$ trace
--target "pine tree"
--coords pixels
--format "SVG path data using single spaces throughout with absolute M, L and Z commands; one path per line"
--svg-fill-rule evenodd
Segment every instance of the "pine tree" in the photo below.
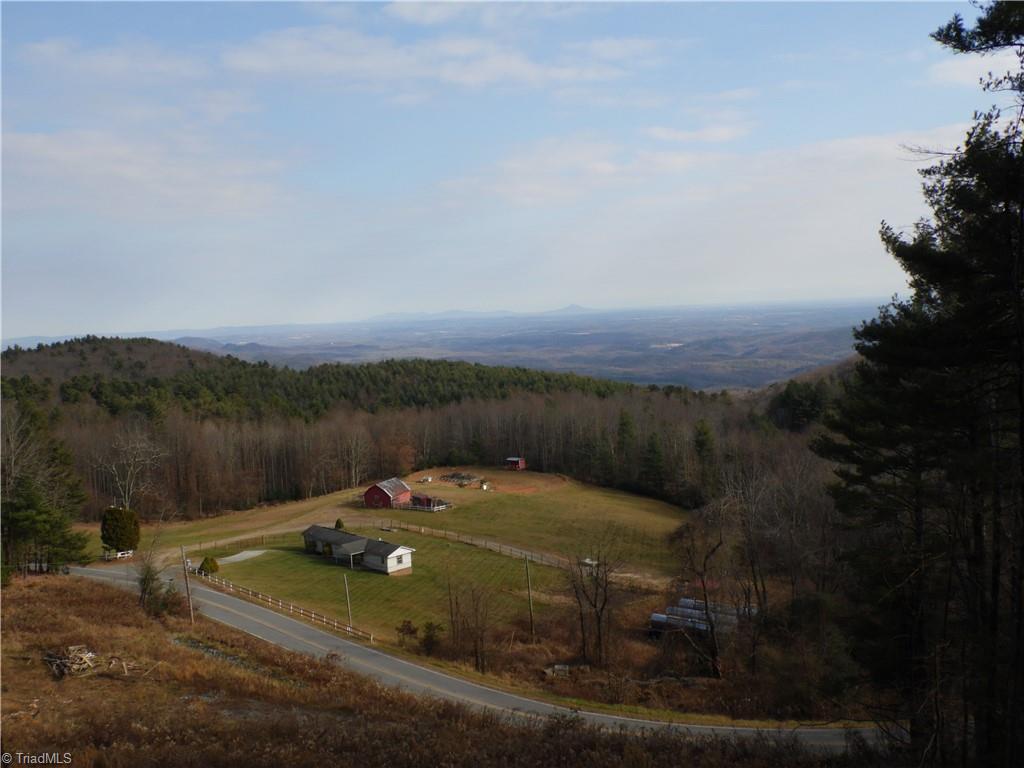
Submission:
M 650 434 L 642 459 L 639 478 L 641 488 L 646 494 L 657 497 L 663 496 L 665 492 L 666 481 L 664 461 L 660 440 L 656 434 Z
M 1022 123 L 1020 110 L 1008 124 L 996 110 L 978 116 L 962 147 L 923 173 L 925 197 L 934 215 L 905 238 L 883 224 L 882 241 L 911 278 L 912 297 L 894 302 L 854 333 L 862 360 L 828 424 L 834 432 L 816 443 L 817 451 L 840 464 L 836 500 L 850 523 L 849 556 L 859 577 L 849 595 L 873 621 L 852 626 L 861 660 L 881 686 L 889 682 L 901 705 L 892 716 L 909 723 L 913 758 L 924 765 L 956 759 L 985 766 L 1017 766 L 1024 755 L 1024 634 L 1021 587 L 1024 568 L 1024 278 L 1024 161 L 1021 150 Z M 936 39 L 964 53 L 1024 45 L 1024 8 L 999 2 L 988 6 L 975 29 L 966 29 L 959 17 L 936 33 Z M 990 81 L 992 87 L 1021 91 L 1021 72 Z
M 101 540 L 106 548 L 118 552 L 137 549 L 140 538 L 140 525 L 138 516 L 134 511 L 112 506 L 106 510 L 101 521 Z

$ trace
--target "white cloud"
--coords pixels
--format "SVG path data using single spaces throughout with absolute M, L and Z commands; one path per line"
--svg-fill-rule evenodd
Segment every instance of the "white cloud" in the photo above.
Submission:
M 475 253 L 483 245 L 464 234 L 462 222 L 488 221 L 509 231 L 510 246 L 493 241 L 491 259 L 501 259 L 507 251 L 518 254 L 520 270 L 509 278 L 506 296 L 521 288 L 540 304 L 557 304 L 566 274 L 572 274 L 575 293 L 591 303 L 618 306 L 788 298 L 831 298 L 887 295 L 904 288 L 904 276 L 882 247 L 876 233 L 883 218 L 898 227 L 910 226 L 926 213 L 917 172 L 927 161 L 902 148 L 908 146 L 951 148 L 961 141 L 967 125 L 953 125 L 927 132 L 872 135 L 812 143 L 786 150 L 753 152 L 706 152 L 639 151 L 620 144 L 583 138 L 544 141 L 522 149 L 457 184 L 447 185 L 448 205 L 452 242 L 465 242 L 466 253 Z
M 592 139 L 578 138 L 543 141 L 507 156 L 489 169 L 478 174 L 447 182 L 444 186 L 449 194 L 455 196 L 450 204 L 466 204 L 482 198 L 496 197 L 514 204 L 526 206 L 571 203 L 608 190 L 639 183 L 643 184 L 662 174 L 678 174 L 692 169 L 703 158 L 695 153 L 673 152 L 630 151 L 613 143 Z
M 596 59 L 615 61 L 645 59 L 656 53 L 659 47 L 659 41 L 649 38 L 626 37 L 622 38 L 601 38 L 580 42 L 569 43 L 565 46 L 567 50 L 583 54 Z
M 507 32 L 519 29 L 525 24 L 544 23 L 578 15 L 588 10 L 586 3 L 530 2 L 428 2 L 409 1 L 388 3 L 385 7 L 385 14 L 404 23 L 420 26 L 437 26 L 459 22 L 470 23 L 495 32 Z
M 190 107 L 204 120 L 212 124 L 221 124 L 234 117 L 259 111 L 257 104 L 248 94 L 240 91 L 228 89 L 212 89 L 200 91 L 188 99 Z
M 660 126 L 652 126 L 647 132 L 650 137 L 663 141 L 723 143 L 740 138 L 749 134 L 751 129 L 749 125 L 737 123 L 722 123 L 707 125 L 695 130 L 681 130 Z
M 713 94 L 709 97 L 711 100 L 723 102 L 738 102 L 749 101 L 759 96 L 759 90 L 749 87 L 738 88 L 725 90 Z
M 620 87 L 610 87 L 605 82 L 597 86 L 589 85 L 573 85 L 559 88 L 553 92 L 553 97 L 564 104 L 580 106 L 617 109 L 654 109 L 668 106 L 672 100 L 665 94 L 633 87 L 629 81 L 622 80 Z
M 100 212 L 131 220 L 137 217 L 248 215 L 265 210 L 278 198 L 273 181 L 279 163 L 231 156 L 227 151 L 188 134 L 140 139 L 94 131 L 70 131 L 50 133 L 8 132 L 3 136 L 3 160 L 5 179 L 4 211 L 9 212 L 35 212 L 82 211 Z
M 48 39 L 26 45 L 22 50 L 23 57 L 35 64 L 60 70 L 63 74 L 135 79 L 149 77 L 172 78 L 196 78 L 202 76 L 208 68 L 199 58 L 167 51 L 151 43 L 141 43 L 107 47 L 84 48 L 72 41 L 64 39 Z
M 954 55 L 930 66 L 927 72 L 932 82 L 949 85 L 978 86 L 979 82 L 991 73 L 998 76 L 1017 70 L 1021 67 L 1021 63 L 1014 51 L 1006 50 L 991 55 L 963 54 Z
M 472 87 L 502 83 L 533 86 L 606 80 L 621 75 L 621 70 L 608 64 L 591 59 L 540 62 L 519 50 L 487 38 L 463 37 L 441 37 L 405 44 L 383 36 L 372 36 L 332 25 L 288 29 L 270 33 L 226 50 L 221 59 L 229 70 L 260 75 L 285 75 L 328 78 L 362 86 L 392 86 L 397 82 L 431 81 Z
M 472 10 L 472 6 L 463 3 L 449 2 L 413 2 L 391 2 L 386 7 L 386 12 L 392 17 L 411 24 L 422 25 L 436 25 L 446 23 Z

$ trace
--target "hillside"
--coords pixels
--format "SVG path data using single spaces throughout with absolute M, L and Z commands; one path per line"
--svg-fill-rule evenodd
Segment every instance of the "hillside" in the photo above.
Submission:
M 3 589 L 3 750 L 13 753 L 69 752 L 75 766 L 235 766 L 243 753 L 248 767 L 319 766 L 357 758 L 360 765 L 417 766 L 574 766 L 581 754 L 592 767 L 673 765 L 681 760 L 708 768 L 756 768 L 784 763 L 799 768 L 852 765 L 849 759 L 810 754 L 796 743 L 693 741 L 683 735 L 603 732 L 566 719 L 532 726 L 388 689 L 330 663 L 293 653 L 201 618 L 192 627 L 181 617 L 148 618 L 131 592 L 70 577 L 26 579 Z M 105 660 L 119 659 L 112 668 L 99 667 L 91 674 L 55 680 L 42 657 L 71 645 L 85 645 Z
M 116 378 L 140 382 L 153 377 L 164 378 L 190 370 L 212 368 L 222 364 L 222 358 L 193 348 L 148 338 L 113 338 L 88 336 L 82 338 L 48 344 L 40 344 L 33 348 L 9 347 L 0 354 L 5 379 L 27 376 L 39 379 L 47 378 L 58 384 L 78 376 Z
M 315 419 L 341 404 L 371 411 L 381 408 L 435 406 L 470 399 L 504 399 L 515 393 L 577 392 L 602 396 L 629 391 L 632 386 L 576 375 L 439 360 L 394 360 L 356 365 L 326 364 L 300 371 L 216 355 L 157 340 L 88 337 L 27 350 L 15 347 L 1 353 L 5 397 L 25 396 L 38 401 L 56 400 L 65 403 L 94 402 L 113 415 L 133 411 L 157 417 L 173 404 L 200 417 L 260 418 L 273 415 Z
M 582 482 L 629 491 L 688 507 L 700 506 L 712 491 L 716 449 L 704 440 L 734 442 L 742 432 L 763 427 L 757 401 L 669 386 L 637 386 L 575 375 L 438 360 L 396 360 L 355 365 L 329 364 L 300 371 L 199 352 L 161 341 L 89 338 L 26 350 L 13 348 L 3 352 L 2 388 L 7 410 L 48 415 L 46 430 L 62 442 L 87 495 L 84 519 L 93 519 L 115 499 L 118 467 L 124 467 L 126 445 L 149 446 L 152 459 L 131 502 L 145 517 L 201 517 L 264 502 L 302 499 L 360 485 L 363 481 L 441 465 L 499 465 L 509 454 L 525 454 L 534 470 L 566 474 Z

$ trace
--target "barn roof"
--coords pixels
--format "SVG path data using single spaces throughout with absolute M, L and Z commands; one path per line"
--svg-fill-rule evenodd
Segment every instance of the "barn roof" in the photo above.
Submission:
M 400 494 L 407 492 L 411 492 L 411 489 L 404 481 L 397 477 L 394 477 L 374 484 L 380 488 L 392 498 Z

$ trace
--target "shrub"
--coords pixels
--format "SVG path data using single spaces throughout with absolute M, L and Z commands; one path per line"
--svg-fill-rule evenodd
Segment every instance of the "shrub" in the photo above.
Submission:
M 159 570 L 151 562 L 144 562 L 139 567 L 138 576 L 139 596 L 140 604 L 147 614 L 153 617 L 160 617 L 166 615 L 182 616 L 186 609 L 186 603 L 184 598 L 178 591 L 172 582 L 163 582 Z
M 396 628 L 396 630 L 400 647 L 405 647 L 406 640 L 414 640 L 418 633 L 418 629 L 410 620 L 406 619 Z
M 101 540 L 106 547 L 115 551 L 136 550 L 140 539 L 140 526 L 138 516 L 134 511 L 115 507 L 111 507 L 104 512 L 101 524 Z
M 215 573 L 219 571 L 219 565 L 216 559 L 210 556 L 206 556 L 203 560 L 200 566 L 199 570 L 209 574 Z
M 427 622 L 424 626 L 424 630 L 423 635 L 420 639 L 420 648 L 425 654 L 429 656 L 433 654 L 440 644 L 441 640 L 440 636 L 444 631 L 444 626 L 434 622 Z
M 335 522 L 334 527 L 336 530 L 341 530 L 345 527 L 341 518 L 337 518 Z

